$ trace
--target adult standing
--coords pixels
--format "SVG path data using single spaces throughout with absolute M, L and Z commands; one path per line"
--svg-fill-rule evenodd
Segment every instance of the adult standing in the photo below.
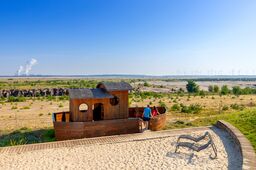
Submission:
M 151 117 L 152 117 L 151 109 L 149 105 L 146 105 L 148 106 L 144 108 L 143 116 L 143 120 L 146 126 L 146 129 L 148 129 L 148 122 L 149 122 Z

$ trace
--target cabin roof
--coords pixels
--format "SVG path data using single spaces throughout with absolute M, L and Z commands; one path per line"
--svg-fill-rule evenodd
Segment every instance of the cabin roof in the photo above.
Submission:
M 115 97 L 110 94 L 106 92 L 101 89 L 89 89 L 83 88 L 85 89 L 69 89 L 69 95 L 70 99 L 82 99 L 97 98 L 97 99 L 102 98 L 111 98 Z
M 123 82 L 102 82 L 97 85 L 97 89 L 98 88 L 101 86 L 99 85 L 103 85 L 107 91 L 121 91 L 132 90 L 132 86 L 128 83 L 121 81 Z

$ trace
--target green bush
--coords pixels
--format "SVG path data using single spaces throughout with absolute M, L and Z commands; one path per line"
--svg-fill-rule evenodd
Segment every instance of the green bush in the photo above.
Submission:
M 9 98 L 8 96 L 7 102 L 25 102 L 26 101 L 25 97 L 16 97 L 10 96 Z
M 0 102 L 4 102 L 5 100 L 5 98 L 4 97 L 0 97 Z
M 242 93 L 242 89 L 238 86 L 234 86 L 232 89 L 233 94 L 237 96 L 241 95 Z
M 167 109 L 167 105 L 163 102 L 160 100 L 159 103 L 160 107 L 163 107 Z
M 62 101 L 63 100 L 68 100 L 69 98 L 69 96 L 63 95 L 65 96 L 60 96 L 58 99 Z
M 171 111 L 180 111 L 181 109 L 180 105 L 179 104 L 175 104 L 171 107 Z
M 201 90 L 200 89 L 199 95 L 202 97 L 206 96 L 206 95 L 205 91 Z
M 176 124 L 186 124 L 182 121 L 179 120 L 174 123 Z
M 22 138 L 15 139 L 11 139 L 9 140 L 10 146 L 23 145 L 27 144 L 27 139 L 24 137 L 20 137 Z
M 219 86 L 215 85 L 214 85 L 213 89 L 214 93 L 219 93 Z
M 208 86 L 208 91 L 212 93 L 214 92 L 214 89 L 213 85 L 209 85 L 211 86 Z
M 56 100 L 56 97 L 54 96 L 48 96 L 45 98 L 49 101 Z
M 31 129 L 25 127 L 8 134 L 6 134 L 1 136 L 0 145 L 0 147 L 9 146 L 21 145 L 28 144 L 44 142 L 48 142 L 56 140 L 55 139 L 54 134 L 54 130 L 52 129 L 44 129 L 33 131 L 31 131 Z
M 221 87 L 221 93 L 222 95 L 226 95 L 230 93 L 230 91 L 227 85 L 225 85 Z
M 188 106 L 181 104 L 180 105 L 182 114 L 183 113 L 190 113 L 190 110 L 189 110 Z
M 195 114 L 201 112 L 202 108 L 203 107 L 199 104 L 192 104 L 188 106 L 186 106 L 182 104 L 180 105 L 181 107 L 181 112 L 186 113 L 190 113 Z
M 158 99 L 162 98 L 167 94 L 152 92 L 137 92 L 129 94 L 129 97 L 132 98 L 139 98 L 145 100 L 143 99 L 152 98 L 158 98 Z
M 222 107 L 222 110 L 225 111 L 229 110 L 229 107 L 226 105 Z
M 30 109 L 30 107 L 29 106 L 26 106 L 22 107 L 22 109 Z
M 239 105 L 235 103 L 236 104 L 231 104 L 230 107 L 234 110 L 243 110 L 245 107 L 243 105 Z
M 202 110 L 202 106 L 199 104 L 191 104 L 189 107 L 189 108 L 192 112 L 193 113 L 198 113 Z
M 144 87 L 149 87 L 150 86 L 148 82 L 144 82 L 143 86 L 144 84 Z

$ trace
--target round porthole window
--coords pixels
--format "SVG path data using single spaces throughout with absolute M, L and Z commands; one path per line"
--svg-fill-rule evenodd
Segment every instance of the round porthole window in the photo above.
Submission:
M 113 106 L 115 106 L 119 104 L 119 98 L 115 96 L 114 97 L 110 99 L 110 104 Z
M 82 112 L 87 112 L 88 110 L 88 105 L 84 103 L 79 106 L 79 111 Z

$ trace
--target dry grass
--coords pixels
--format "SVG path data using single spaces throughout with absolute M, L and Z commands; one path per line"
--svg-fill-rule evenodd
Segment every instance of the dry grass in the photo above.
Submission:
M 14 106 L 13 104 L 9 103 L 0 104 L 1 111 L 0 114 L 0 132 L 4 132 L 8 131 L 8 132 L 17 130 L 23 127 L 25 127 L 33 129 L 38 129 L 52 127 L 52 120 L 51 113 L 57 112 L 68 111 L 69 109 L 69 102 L 67 101 L 62 101 L 63 108 L 58 106 L 60 105 L 59 101 L 46 101 L 36 100 L 34 101 L 28 100 L 25 102 L 19 102 Z
M 254 106 L 256 102 L 256 95 L 246 95 L 237 97 L 233 96 L 221 96 L 215 95 L 213 96 L 209 96 L 202 98 L 199 96 L 191 96 L 188 101 L 188 96 L 178 97 L 172 97 L 173 99 L 165 97 L 158 99 L 154 99 L 154 98 L 137 101 L 130 104 L 131 107 L 137 106 L 145 106 L 150 103 L 153 107 L 153 105 L 157 106 L 161 103 L 165 103 L 168 108 L 168 121 L 184 120 L 188 121 L 197 119 L 199 117 L 206 117 L 212 115 L 223 113 L 228 113 L 233 111 L 230 107 L 233 104 L 244 105 L 246 108 Z M 13 131 L 25 127 L 33 129 L 37 129 L 46 128 L 52 127 L 52 120 L 51 113 L 57 112 L 68 111 L 69 109 L 69 101 L 65 100 L 60 102 L 56 100 L 50 101 L 42 100 L 27 100 L 26 102 L 10 103 L 4 103 L 0 104 L 1 113 L 0 114 L 0 132 Z M 172 106 L 176 103 L 185 105 L 200 104 L 204 109 L 198 114 L 189 114 L 181 113 L 177 111 L 170 111 Z M 229 109 L 225 111 L 221 109 L 225 106 L 229 106 Z

